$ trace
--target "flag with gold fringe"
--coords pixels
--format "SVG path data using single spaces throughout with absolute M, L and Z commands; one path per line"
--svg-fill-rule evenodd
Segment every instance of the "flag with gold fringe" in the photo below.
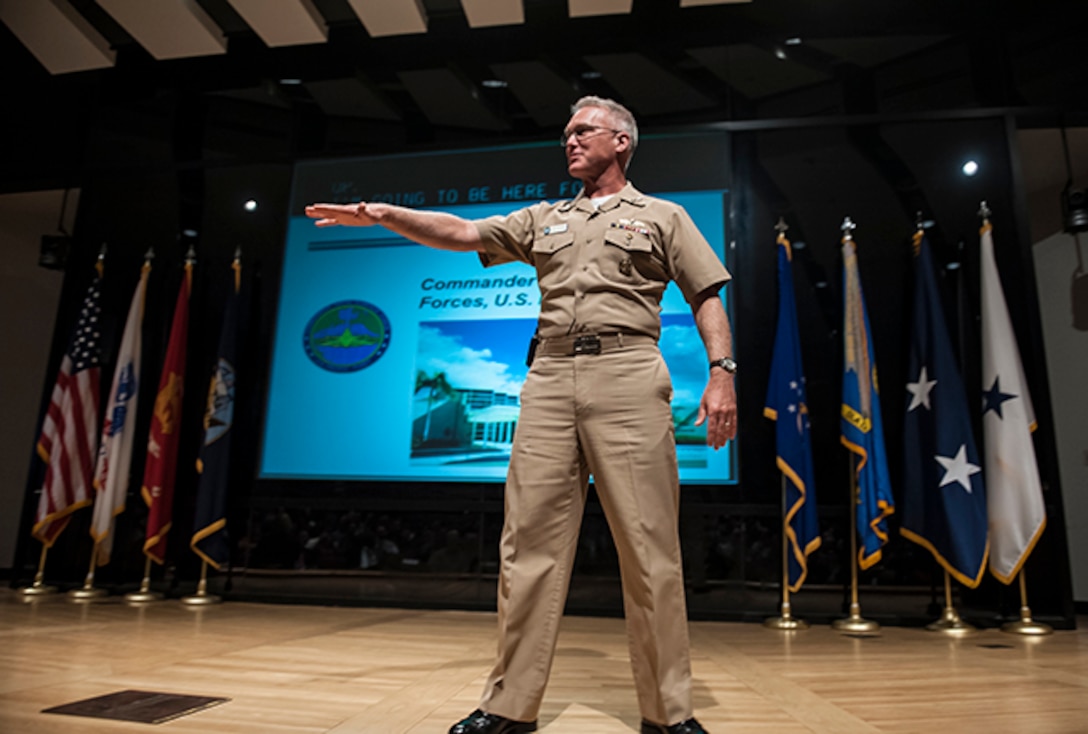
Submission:
M 914 238 L 914 291 L 910 350 L 904 431 L 904 463 L 903 516 L 900 534 L 927 549 L 950 575 L 969 588 L 977 587 L 984 573 L 988 549 L 986 494 L 966 393 L 958 370 L 937 287 L 929 244 L 921 230 Z
M 217 570 L 229 559 L 229 548 L 226 512 L 229 481 L 231 443 L 235 398 L 237 323 L 238 319 L 241 266 L 237 257 L 232 266 L 234 273 L 234 287 L 229 294 L 219 341 L 216 362 L 210 382 L 204 418 L 204 440 L 197 463 L 199 477 L 193 535 L 190 543 L 192 550 L 206 562 Z
M 1036 424 L 1032 405 L 995 258 L 991 223 L 987 220 L 981 228 L 981 282 L 983 426 L 985 451 L 984 470 L 988 496 L 988 512 L 991 549 L 989 567 L 994 576 L 1004 583 L 1012 583 L 1044 530 L 1046 523 L 1046 513 L 1032 437 Z
M 791 261 L 792 255 L 789 241 L 782 232 L 777 239 L 778 304 L 777 325 L 764 415 L 776 422 L 776 464 L 782 473 L 785 487 L 784 528 L 787 538 L 788 587 L 793 593 L 800 589 L 808 573 L 808 556 L 818 548 L 821 542 L 817 515 L 810 424 L 794 294 Z
M 856 527 L 859 539 L 858 562 L 860 568 L 867 569 L 881 560 L 883 546 L 888 540 L 887 518 L 894 513 L 895 509 L 885 450 L 876 366 L 870 326 L 859 274 L 855 242 L 848 236 L 843 238 L 844 328 L 844 362 L 841 416 L 841 442 L 854 457 L 855 463 L 853 468 L 857 492 L 854 500 L 857 504 Z
M 188 331 L 189 299 L 191 290 L 192 262 L 187 262 L 175 307 L 166 356 L 163 366 L 155 403 L 148 443 L 142 493 L 149 510 L 144 547 L 144 554 L 159 565 L 164 562 L 168 534 L 172 526 L 173 495 L 176 479 L 177 456 L 180 437 Z
M 141 336 L 147 280 L 151 268 L 149 262 L 145 262 L 132 298 L 117 359 L 105 414 L 97 462 L 94 474 L 95 502 L 90 533 L 97 547 L 96 561 L 98 565 L 106 565 L 111 559 L 115 518 L 124 511 L 129 484 L 139 388 L 140 384 L 142 342 Z
M 96 267 L 96 273 L 84 296 L 77 321 L 68 340 L 37 445 L 37 452 L 46 465 L 46 472 L 31 534 L 49 548 L 70 521 L 70 514 L 92 503 L 91 492 L 97 441 L 100 384 L 100 301 L 102 266 L 101 259 Z

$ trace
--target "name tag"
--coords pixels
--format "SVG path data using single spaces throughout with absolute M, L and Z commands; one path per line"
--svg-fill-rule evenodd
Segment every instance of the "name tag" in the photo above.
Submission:
M 565 232 L 568 230 L 568 223 L 563 223 L 561 224 L 547 226 L 543 228 L 543 235 L 557 234 Z

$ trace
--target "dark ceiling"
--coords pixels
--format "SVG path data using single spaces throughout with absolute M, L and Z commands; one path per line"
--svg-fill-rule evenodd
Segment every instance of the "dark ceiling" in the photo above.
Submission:
M 996 3 L 919 0 L 773 0 L 681 7 L 681 0 L 632 0 L 628 11 L 587 17 L 570 17 L 577 3 L 625 6 L 624 0 L 494 0 L 522 11 L 523 22 L 472 28 L 466 9 L 477 0 L 384 0 L 376 5 L 416 7 L 426 19 L 424 31 L 372 37 L 348 0 L 277 0 L 310 8 L 324 41 L 271 47 L 236 8 L 259 5 L 252 0 L 156 0 L 158 8 L 192 10 L 209 21 L 223 48 L 217 54 L 159 59 L 117 17 L 117 6 L 137 7 L 134 0 L 41 0 L 91 28 L 114 52 L 111 66 L 52 74 L 22 40 L 28 33 L 17 17 L 26 0 L 0 0 L 0 54 L 6 73 L 8 118 L 18 130 L 4 145 L 4 190 L 45 186 L 72 175 L 73 160 L 94 166 L 97 145 L 122 162 L 156 157 L 131 139 L 165 139 L 177 159 L 179 138 L 190 131 L 194 158 L 217 160 L 288 159 L 300 156 L 378 151 L 496 139 L 538 139 L 555 135 L 566 119 L 571 101 L 585 93 L 620 99 L 633 109 L 645 129 L 681 123 L 738 123 L 848 115 L 897 115 L 1014 107 L 1025 116 L 1077 115 L 1088 99 L 1088 67 L 1083 62 L 1084 32 L 1062 13 L 1068 3 Z M 165 16 L 153 29 L 170 40 L 187 32 Z

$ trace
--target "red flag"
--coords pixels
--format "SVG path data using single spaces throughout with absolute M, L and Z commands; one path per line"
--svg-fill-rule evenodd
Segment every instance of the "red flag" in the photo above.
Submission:
M 57 537 L 68 524 L 70 513 L 92 503 L 90 490 L 97 447 L 100 369 L 99 327 L 100 270 L 86 292 L 79 317 L 64 355 L 36 449 L 47 467 L 32 534 L 48 547 L 52 546 Z
M 149 437 L 142 492 L 143 497 L 149 509 L 144 552 L 150 559 L 161 565 L 164 561 L 167 537 L 172 524 L 172 505 L 181 422 L 192 264 L 187 263 L 176 303 L 168 348 L 161 375 Z

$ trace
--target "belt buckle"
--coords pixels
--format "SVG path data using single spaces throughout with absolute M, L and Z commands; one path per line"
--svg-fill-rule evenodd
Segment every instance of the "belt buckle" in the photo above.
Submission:
M 579 336 L 574 339 L 572 352 L 574 355 L 585 354 L 591 354 L 593 355 L 600 354 L 602 349 L 600 337 L 597 334 Z

